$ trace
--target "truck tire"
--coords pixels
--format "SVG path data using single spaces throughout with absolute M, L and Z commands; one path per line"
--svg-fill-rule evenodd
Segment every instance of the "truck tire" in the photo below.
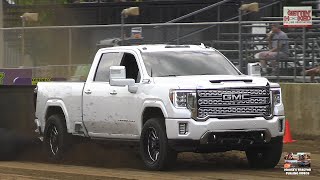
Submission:
M 59 114 L 55 114 L 50 116 L 47 121 L 44 134 L 44 148 L 50 160 L 57 161 L 62 160 L 66 151 L 70 148 L 71 142 L 71 136 L 69 133 L 68 135 L 65 119 L 63 115 Z
M 162 119 L 156 118 L 150 118 L 144 125 L 141 133 L 140 144 L 140 153 L 143 161 L 145 165 L 148 170 L 164 170 L 169 168 L 173 166 L 177 158 L 177 152 L 170 148 L 167 138 L 166 129 Z
M 278 163 L 281 157 L 283 144 L 282 139 L 281 137 L 281 142 L 275 142 L 264 147 L 256 148 L 248 148 L 250 149 L 246 150 L 246 154 L 249 165 L 252 168 L 263 168 L 267 169 L 270 168 L 274 168 Z

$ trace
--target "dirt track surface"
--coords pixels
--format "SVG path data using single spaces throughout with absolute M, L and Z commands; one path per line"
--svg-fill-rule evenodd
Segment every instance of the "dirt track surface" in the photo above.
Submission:
M 185 153 L 179 154 L 178 162 L 175 168 L 170 171 L 164 172 L 145 171 L 138 155 L 134 151 L 126 150 L 112 149 L 93 144 L 85 144 L 79 145 L 70 152 L 69 159 L 65 159 L 62 164 L 48 163 L 43 156 L 39 149 L 35 149 L 30 152 L 26 152 L 19 157 L 16 161 L 4 161 L 0 162 L 0 180 L 10 180 L 59 179 L 69 180 L 74 179 L 80 180 L 115 179 L 144 179 L 148 180 L 165 179 L 176 179 L 246 179 L 320 179 L 320 144 L 318 140 L 300 140 L 292 144 L 285 145 L 284 152 L 311 152 L 312 166 L 311 164 L 312 171 L 310 176 L 286 176 L 282 169 L 283 163 L 282 158 L 275 169 L 265 170 L 253 170 L 248 167 L 244 153 L 235 151 L 231 152 L 210 154 L 203 154 Z

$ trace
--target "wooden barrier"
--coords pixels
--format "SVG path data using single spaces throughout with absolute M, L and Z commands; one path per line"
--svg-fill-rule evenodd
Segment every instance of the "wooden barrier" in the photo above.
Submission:
M 295 134 L 304 135 L 313 135 L 320 136 L 320 84 L 306 83 L 308 84 L 292 83 L 282 83 L 281 85 L 285 110 L 286 119 L 289 120 L 290 124 L 291 131 Z
M 0 86 L 0 111 L 1 115 L 0 122 L 0 128 L 3 128 L 29 134 L 33 134 L 35 129 L 34 121 L 35 117 L 34 112 L 35 112 L 34 101 L 34 90 L 35 86 Z

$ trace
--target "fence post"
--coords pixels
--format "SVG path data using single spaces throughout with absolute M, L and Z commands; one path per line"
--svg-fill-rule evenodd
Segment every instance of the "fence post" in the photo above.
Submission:
M 294 55 L 295 53 L 294 62 L 294 82 L 296 82 L 297 67 L 297 55 L 296 48 L 297 44 L 296 43 L 296 38 L 294 41 Z
M 312 69 L 314 67 L 315 63 L 314 53 L 315 39 L 312 39 Z
M 306 29 L 307 28 L 303 27 L 303 39 L 302 37 L 303 43 L 302 42 L 303 46 L 303 83 L 307 82 L 306 81 L 305 72 L 306 65 L 305 62 L 306 64 L 305 59 L 306 55 L 305 57 L 306 49 L 306 35 L 305 37 L 306 33 Z
M 242 29 L 241 25 L 242 19 L 242 9 L 241 11 L 239 7 L 239 19 L 238 34 L 239 32 L 238 36 L 239 46 L 238 45 L 239 49 L 239 55 L 238 53 L 239 61 L 239 69 L 242 73 Z
M 245 48 L 245 57 L 244 62 L 245 66 L 243 67 L 247 67 L 249 58 L 249 52 L 248 51 L 249 47 L 247 46 L 249 46 L 248 39 L 247 37 L 245 40 L 244 50 Z M 246 72 L 248 71 L 247 69 Z
M 24 66 L 25 62 L 25 22 L 26 22 L 24 17 L 21 17 L 22 23 L 21 39 L 21 54 L 20 67 L 21 65 Z
M 217 22 L 220 22 L 221 18 L 220 17 L 220 4 L 217 8 Z M 221 39 L 220 38 L 220 24 L 218 24 L 217 27 L 217 40 Z
M 71 72 L 72 58 L 72 30 L 70 27 L 68 30 L 68 62 L 69 66 L 68 69 L 68 73 L 69 77 L 71 76 Z
M 177 38 L 176 36 L 177 42 L 176 42 L 178 46 L 180 43 L 180 25 L 177 25 Z
M 4 43 L 3 34 L 3 30 L 1 29 L 0 32 L 0 68 L 4 67 Z M 2 28 L 3 28 L 3 21 L 4 17 L 3 6 L 3 1 L 1 1 L 0 4 L 0 28 Z
M 283 66 L 283 63 L 280 61 L 282 60 L 280 56 L 280 48 L 279 50 L 280 42 L 282 40 L 277 40 L 277 51 L 276 60 L 277 58 L 276 63 L 276 73 L 278 84 L 280 81 L 280 68 L 284 67 Z
M 125 42 L 123 42 L 125 38 L 124 33 L 124 22 L 125 16 L 122 12 L 121 15 L 121 29 L 120 27 L 121 37 L 120 35 L 121 39 L 121 43 L 119 44 L 124 45 L 123 43 Z

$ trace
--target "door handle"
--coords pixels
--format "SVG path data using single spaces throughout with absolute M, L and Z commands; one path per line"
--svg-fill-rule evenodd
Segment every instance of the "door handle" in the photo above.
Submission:
M 112 95 L 116 95 L 118 93 L 114 90 L 109 93 Z
M 84 91 L 86 94 L 91 94 L 93 92 L 89 89 Z

